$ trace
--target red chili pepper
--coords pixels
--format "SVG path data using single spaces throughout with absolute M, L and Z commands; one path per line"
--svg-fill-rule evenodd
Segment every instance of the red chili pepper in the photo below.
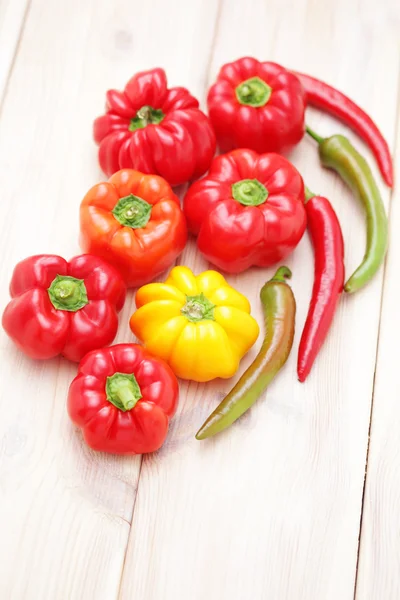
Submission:
M 351 128 L 365 141 L 372 151 L 377 161 L 384 180 L 389 187 L 393 187 L 393 164 L 389 148 L 387 143 L 377 126 L 373 121 L 360 107 L 344 94 L 331 86 L 311 76 L 294 71 L 293 73 L 299 78 L 306 92 L 307 98 L 307 103 L 323 110 L 328 113 L 333 115 Z
M 125 300 L 126 288 L 121 275 L 110 265 L 98 257 L 86 254 L 74 258 L 69 262 L 57 255 L 41 255 L 30 257 L 17 264 L 14 270 L 10 285 L 11 300 L 3 313 L 2 324 L 6 332 L 14 342 L 25 354 L 35 359 L 49 359 L 60 354 L 72 361 L 79 361 L 88 351 L 110 344 L 117 333 L 118 323 L 117 312 L 121 310 Z
M 219 268 L 230 273 L 237 273 L 245 270 L 252 266 L 268 267 L 282 260 L 292 252 L 302 237 L 306 228 L 306 215 L 304 207 L 304 185 L 301 175 L 287 159 L 275 153 L 258 154 L 252 150 L 238 149 L 217 157 L 212 162 L 209 173 L 190 187 L 184 200 L 184 212 L 190 229 L 198 238 L 197 243 L 199 249 L 208 260 Z
M 179 390 L 177 379 L 168 365 L 162 360 L 153 356 L 142 347 L 136 344 L 121 344 L 90 352 L 84 357 L 79 366 L 78 374 L 70 385 L 67 405 L 70 418 L 82 430 L 86 443 L 95 450 L 118 454 L 138 454 L 156 451 L 162 445 L 168 432 L 169 420 L 176 411 Z
M 317 355 L 329 331 L 344 284 L 344 248 L 341 227 L 335 212 L 329 200 L 321 196 L 315 196 L 306 190 L 306 202 L 307 222 L 314 249 L 315 262 L 314 275 L 314 283 L 310 305 L 299 347 L 297 371 L 299 380 L 303 383 L 310 372 Z
M 141 172 L 161 175 L 172 185 L 177 185 L 199 177 L 207 170 L 215 152 L 216 144 L 215 135 L 209 119 L 199 108 L 199 102 L 183 87 L 168 88 L 166 75 L 163 69 L 157 68 L 149 71 L 138 73 L 131 78 L 123 91 L 109 90 L 106 95 L 106 113 L 94 120 L 93 131 L 95 141 L 99 146 L 99 164 L 108 177 L 120 169 L 132 168 Z

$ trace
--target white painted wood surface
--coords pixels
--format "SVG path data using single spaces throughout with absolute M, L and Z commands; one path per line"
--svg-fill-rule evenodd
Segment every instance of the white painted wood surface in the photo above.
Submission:
M 399 544 L 400 536 L 400 514 L 399 510 L 400 496 L 400 446 L 399 442 L 400 420 L 400 387 L 398 379 L 399 364 L 397 347 L 400 336 L 400 318 L 398 312 L 400 297 L 399 263 L 400 249 L 400 239 L 398 234 L 400 223 L 400 190 L 398 186 L 392 198 L 390 234 L 391 244 L 388 256 L 385 277 L 381 324 L 379 338 L 380 342 L 376 370 L 371 429 L 371 433 L 361 534 L 361 545 L 358 574 L 357 599 L 379 600 L 383 598 L 395 599 L 400 598 L 400 567 Z M 400 123 L 398 123 L 396 146 L 396 172 L 400 173 Z
M 7 86 L 8 78 L 11 72 L 14 61 L 22 34 L 25 21 L 29 7 L 30 0 L 1 0 L 0 3 L 0 94 L 0 105 Z
M 342 301 L 331 334 L 306 385 L 296 382 L 296 351 L 265 397 L 234 427 L 216 439 L 200 443 L 192 437 L 204 418 L 232 383 L 182 384 L 180 408 L 165 446 L 153 456 L 123 459 L 90 452 L 69 422 L 65 410 L 65 396 L 76 367 L 62 360 L 39 364 L 24 358 L 1 333 L 0 440 L 0 598 L 15 600 L 111 600 L 119 597 L 125 600 L 348 600 L 356 594 L 358 600 L 396 600 L 400 597 L 398 496 L 400 417 L 396 373 L 397 359 L 400 246 L 396 237 L 399 226 L 398 193 L 391 200 L 392 243 L 383 287 L 383 270 L 364 292 Z M 0 96 L 4 94 L 0 125 L 0 178 L 2 185 L 0 296 L 2 309 L 8 300 L 7 286 L 15 262 L 37 252 L 54 252 L 68 257 L 78 253 L 78 205 L 86 190 L 101 178 L 91 134 L 91 120 L 101 112 L 107 87 L 120 87 L 136 71 L 158 65 L 165 67 L 172 85 L 185 85 L 202 100 L 220 65 L 247 53 L 314 74 L 341 88 L 372 114 L 394 149 L 399 94 L 399 10 L 397 2 L 301 1 L 258 0 L 170 2 L 127 0 L 30 0 L 0 0 Z M 348 272 L 361 260 L 365 241 L 362 210 L 334 175 L 319 168 L 314 143 L 305 139 L 290 156 L 311 188 L 331 198 L 343 224 Z M 306 236 L 290 260 L 298 308 L 296 346 L 301 333 L 312 285 L 312 251 Z M 248 295 L 259 318 L 258 290 L 272 271 L 253 270 L 229 280 Z M 359 140 L 328 117 L 309 110 L 308 121 L 322 134 L 344 130 L 371 157 Z M 191 242 L 179 261 L 199 271 L 207 266 Z M 118 341 L 132 339 L 127 322 L 133 306 L 131 294 L 122 314 Z M 371 424 L 371 407 L 380 321 L 379 354 Z M 390 196 L 379 178 L 387 207 Z M 243 369 L 255 354 L 256 348 L 242 363 Z M 368 469 L 363 511 L 364 474 Z M 385 294 L 380 322 L 382 289 Z

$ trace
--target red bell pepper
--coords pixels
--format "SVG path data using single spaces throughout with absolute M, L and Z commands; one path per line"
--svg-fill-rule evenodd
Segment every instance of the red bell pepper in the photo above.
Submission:
M 12 298 L 3 313 L 2 324 L 7 334 L 24 353 L 35 359 L 49 359 L 60 354 L 70 360 L 78 362 L 88 351 L 111 343 L 116 335 L 118 324 L 117 312 L 121 310 L 125 300 L 126 288 L 121 276 L 113 267 L 96 256 L 88 255 L 77 256 L 68 262 L 60 256 L 52 255 L 38 255 L 27 258 L 16 265 L 10 284 L 10 294 Z
M 178 185 L 197 178 L 206 172 L 215 153 L 216 144 L 215 135 L 208 117 L 200 110 L 198 101 L 183 87 L 167 89 L 167 78 L 163 69 L 157 68 L 152 70 L 139 73 L 132 77 L 125 87 L 124 91 L 109 90 L 106 95 L 106 114 L 96 119 L 93 127 L 94 138 L 99 147 L 99 161 L 101 167 L 108 177 L 120 169 L 131 168 L 147 173 L 159 174 L 172 185 Z
M 304 206 L 304 184 L 301 176 L 294 166 L 282 156 L 272 153 L 259 155 L 251 150 L 238 149 L 214 159 L 208 175 L 191 186 L 188 191 L 184 200 L 184 210 L 190 230 L 198 236 L 197 244 L 199 249 L 209 261 L 230 273 L 238 273 L 252 266 L 268 267 L 284 259 L 296 247 L 306 229 L 306 212 Z
M 259 152 L 276 152 L 281 153 L 288 150 L 299 142 L 304 135 L 305 95 L 301 84 L 297 77 L 278 64 L 271 62 L 260 62 L 253 58 L 245 57 L 231 63 L 225 64 L 220 71 L 215 84 L 211 86 L 207 98 L 209 115 L 215 131 L 220 151 L 226 152 L 234 148 L 249 148 Z
M 67 404 L 69 415 L 74 424 L 82 429 L 85 442 L 95 450 L 118 454 L 138 454 L 156 451 L 162 445 L 168 432 L 169 420 L 176 411 L 178 399 L 178 382 L 170 367 L 162 360 L 154 357 L 141 346 L 134 344 L 121 344 L 93 351 L 86 355 L 80 364 L 78 374 L 70 385 Z

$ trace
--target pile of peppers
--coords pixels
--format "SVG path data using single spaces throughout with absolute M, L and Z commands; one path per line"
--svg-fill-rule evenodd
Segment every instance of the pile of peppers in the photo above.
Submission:
M 385 259 L 388 243 L 388 224 L 383 202 L 369 165 L 345 136 L 336 134 L 324 139 L 306 125 L 305 116 L 309 104 L 330 114 L 354 130 L 371 147 L 386 185 L 393 186 L 393 167 L 388 145 L 370 117 L 349 98 L 324 82 L 273 63 L 245 57 L 223 66 L 207 95 L 208 116 L 200 110 L 198 101 L 183 87 L 169 88 L 164 70 L 159 68 L 133 75 L 123 90 L 108 90 L 105 113 L 94 121 L 93 132 L 100 166 L 109 180 L 93 185 L 80 204 L 80 246 L 85 253 L 68 261 L 54 254 L 35 255 L 16 264 L 10 284 L 11 299 L 3 312 L 2 327 L 20 350 L 33 359 L 49 359 L 59 356 L 79 363 L 78 373 L 70 385 L 67 402 L 68 413 L 91 449 L 120 454 L 139 454 L 158 450 L 166 439 L 170 421 L 177 409 L 179 392 L 178 378 L 202 382 L 234 376 L 242 358 L 256 342 L 260 331 L 246 296 L 231 286 L 218 270 L 209 270 L 196 275 L 186 266 L 174 266 L 164 282 L 153 281 L 173 265 L 187 244 L 188 232 L 197 238 L 198 251 L 219 270 L 236 275 L 254 266 L 260 269 L 282 263 L 294 250 L 308 229 L 314 249 L 314 285 L 298 351 L 297 375 L 301 383 L 306 380 L 330 328 L 342 293 L 357 293 L 374 277 Z M 264 320 L 264 339 L 255 360 L 200 428 L 195 437 L 201 441 L 226 429 L 256 402 L 286 362 L 294 343 L 296 304 L 289 280 L 293 273 L 281 265 L 271 279 L 259 287 Z M 336 172 L 363 204 L 366 217 L 366 250 L 361 263 L 345 282 L 344 244 L 340 223 L 329 199 L 306 188 L 300 172 L 282 155 L 299 143 L 306 133 L 316 142 L 321 165 Z M 130 316 L 129 326 L 140 343 L 128 342 L 111 346 L 118 329 L 118 314 L 124 305 L 127 288 L 136 288 L 136 311 Z M 173 187 L 188 183 L 182 207 Z

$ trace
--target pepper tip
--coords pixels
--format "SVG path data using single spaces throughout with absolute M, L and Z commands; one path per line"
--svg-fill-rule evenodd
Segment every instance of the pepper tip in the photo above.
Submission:
M 204 439 L 205 439 L 203 428 L 202 426 L 195 435 L 196 440 L 200 441 Z

